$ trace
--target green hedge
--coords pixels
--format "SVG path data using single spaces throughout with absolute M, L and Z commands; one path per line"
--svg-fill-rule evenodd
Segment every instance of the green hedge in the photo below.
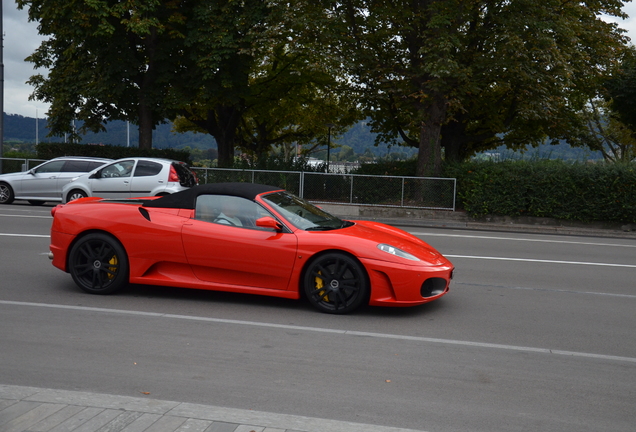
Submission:
M 136 147 L 128 147 L 109 145 L 95 145 L 79 144 L 57 143 L 41 143 L 36 146 L 37 159 L 50 159 L 62 156 L 76 156 L 99 157 L 117 159 L 128 157 L 152 157 L 172 159 L 192 164 L 190 157 L 190 153 L 187 151 L 171 149 L 140 149 Z
M 457 189 L 458 207 L 463 208 L 470 216 L 477 217 L 489 215 L 546 217 L 585 222 L 600 221 L 628 223 L 636 223 L 636 168 L 635 164 L 581 163 L 570 163 L 562 161 L 543 160 L 541 161 L 514 161 L 496 162 L 472 161 L 445 167 L 445 176 L 457 178 Z

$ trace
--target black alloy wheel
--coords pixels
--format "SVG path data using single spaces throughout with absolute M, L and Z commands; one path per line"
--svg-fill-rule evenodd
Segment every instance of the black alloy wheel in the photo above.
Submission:
M 342 314 L 350 312 L 356 309 L 368 300 L 369 294 L 369 284 L 366 272 L 362 265 L 352 257 L 341 253 L 328 253 L 317 258 L 310 262 L 303 277 L 303 286 L 305 294 L 311 304 L 320 311 L 335 314 Z
M 84 291 L 93 294 L 110 294 L 124 287 L 128 281 L 128 259 L 124 249 L 118 241 L 109 235 L 100 233 L 93 233 L 83 237 L 74 244 L 69 255 L 69 270 L 76 284 Z
M 6 183 L 0 183 L 0 204 L 11 204 L 14 200 L 14 193 L 10 185 Z

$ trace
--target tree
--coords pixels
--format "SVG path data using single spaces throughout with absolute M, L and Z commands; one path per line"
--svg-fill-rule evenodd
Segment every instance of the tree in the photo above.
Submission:
M 613 162 L 629 162 L 636 161 L 636 135 L 633 130 L 620 121 L 620 116 L 611 110 L 612 101 L 606 101 L 600 98 L 594 100 L 590 100 L 586 107 L 582 110 L 581 114 L 586 124 L 587 128 L 582 130 L 580 134 L 576 137 L 581 144 L 585 145 L 594 151 L 600 151 L 606 161 Z
M 362 101 L 380 140 L 390 143 L 400 141 L 419 148 L 417 176 L 440 175 L 443 146 L 447 159 L 461 159 L 480 149 L 493 148 L 502 143 L 519 146 L 540 141 L 548 134 L 560 136 L 571 130 L 575 113 L 595 90 L 603 70 L 609 66 L 626 42 L 614 25 L 599 19 L 600 14 L 623 17 L 621 0 L 593 0 L 577 2 L 550 0 L 539 2 L 532 0 L 346 0 L 328 4 L 334 19 L 334 42 L 359 91 L 364 94 Z M 339 37 L 345 32 L 349 39 Z
M 326 132 L 328 123 L 336 123 L 340 129 L 351 124 L 360 117 L 352 101 L 341 98 L 337 75 L 338 69 L 331 67 L 329 59 L 319 55 L 319 46 L 316 42 L 316 21 L 310 18 L 310 13 L 293 2 L 250 0 L 239 2 L 228 0 L 217 0 L 202 3 L 191 21 L 187 38 L 188 54 L 182 77 L 175 90 L 176 98 L 185 102 L 176 123 L 178 131 L 194 130 L 206 132 L 214 136 L 219 148 L 219 166 L 232 166 L 235 147 L 251 155 L 266 155 L 273 146 L 289 146 L 293 143 L 309 143 Z
M 49 116 L 50 135 L 76 134 L 72 126 L 73 119 L 84 120 L 84 130 L 96 132 L 104 129 L 104 123 L 111 120 L 124 120 L 139 125 L 139 147 L 152 148 L 152 130 L 158 124 L 165 122 L 171 107 L 166 103 L 165 94 L 175 75 L 175 63 L 182 51 L 181 44 L 187 12 L 188 1 L 132 0 L 122 2 L 111 0 L 83 0 L 72 2 L 56 0 L 17 0 L 18 8 L 29 7 L 29 20 L 39 21 L 39 33 L 48 37 L 28 59 L 35 67 L 48 69 L 48 75 L 36 74 L 27 81 L 36 88 L 31 98 L 50 103 Z
M 629 126 L 632 131 L 636 131 L 636 48 L 632 44 L 625 52 L 617 69 L 608 79 L 605 83 L 606 94 L 605 98 L 610 102 L 610 108 L 615 112 L 622 123 Z

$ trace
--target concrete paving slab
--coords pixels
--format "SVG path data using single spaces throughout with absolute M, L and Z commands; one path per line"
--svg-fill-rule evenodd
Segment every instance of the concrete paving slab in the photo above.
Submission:
M 83 392 L 7 385 L 0 385 L 0 431 L 5 432 L 420 432 L 415 430 L 307 417 L 188 403 Z

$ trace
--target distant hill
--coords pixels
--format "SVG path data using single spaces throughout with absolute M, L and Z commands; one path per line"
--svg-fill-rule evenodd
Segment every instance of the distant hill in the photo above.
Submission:
M 36 142 L 61 142 L 65 141 L 64 137 L 47 137 L 49 132 L 46 119 L 38 119 L 36 128 L 36 119 L 19 115 L 5 113 L 4 120 L 4 141 Z M 153 146 L 159 148 L 181 148 L 186 147 L 207 149 L 216 147 L 216 143 L 213 137 L 207 134 L 199 134 L 190 132 L 178 134 L 172 132 L 172 123 L 158 125 L 153 132 Z M 96 133 L 88 133 L 82 137 L 81 143 L 96 143 L 138 147 L 138 129 L 134 124 L 128 127 L 126 122 L 120 121 L 114 121 L 106 124 L 106 132 Z M 83 123 L 78 121 L 76 127 L 80 128 Z
M 64 142 L 64 137 L 48 137 L 47 119 L 38 119 L 36 129 L 36 119 L 19 115 L 5 113 L 4 122 L 4 138 L 6 142 L 12 141 L 25 142 L 47 142 Z M 153 133 L 153 148 L 173 148 L 180 149 L 186 147 L 204 149 L 217 148 L 214 138 L 208 134 L 188 132 L 184 133 L 173 133 L 171 122 L 157 126 Z M 375 155 L 379 157 L 385 156 L 388 151 L 386 146 L 374 146 L 374 141 L 376 134 L 370 132 L 370 128 L 363 121 L 351 127 L 342 137 L 332 137 L 332 142 L 334 146 L 333 152 L 338 152 L 337 145 L 347 145 L 353 148 L 355 153 L 362 154 L 368 149 Z M 138 147 L 138 128 L 134 125 L 127 126 L 126 122 L 120 121 L 114 121 L 106 124 L 106 132 L 96 133 L 88 133 L 82 137 L 81 143 L 120 145 Z M 416 154 L 415 149 L 402 149 L 409 154 Z M 76 128 L 81 128 L 82 122 L 77 122 Z M 325 126 L 325 136 L 328 130 Z
M 401 159 L 417 156 L 417 149 L 397 146 L 389 147 L 385 145 L 374 146 L 376 134 L 371 132 L 366 122 L 362 121 L 353 126 L 340 137 L 332 137 L 333 153 L 339 152 L 338 146 L 350 146 L 356 155 L 370 152 L 377 157 L 397 156 Z M 542 145 L 535 148 L 529 147 L 523 153 L 510 151 L 503 146 L 491 151 L 481 153 L 476 157 L 500 160 L 513 159 L 558 159 L 583 161 L 603 159 L 600 152 L 592 152 L 588 149 L 571 147 L 564 142 L 558 145 Z M 4 142 L 12 141 L 33 143 L 37 142 L 64 142 L 64 137 L 48 137 L 47 119 L 38 119 L 36 129 L 36 119 L 19 115 L 4 113 Z M 171 122 L 157 126 L 153 133 L 153 147 L 181 149 L 187 147 L 205 150 L 217 147 L 214 138 L 207 134 L 189 132 L 185 133 L 173 133 Z M 97 133 L 89 133 L 83 136 L 82 143 L 105 144 L 138 147 L 138 131 L 135 125 L 127 126 L 126 122 L 114 121 L 106 124 L 107 132 Z M 82 125 L 78 121 L 77 128 Z

